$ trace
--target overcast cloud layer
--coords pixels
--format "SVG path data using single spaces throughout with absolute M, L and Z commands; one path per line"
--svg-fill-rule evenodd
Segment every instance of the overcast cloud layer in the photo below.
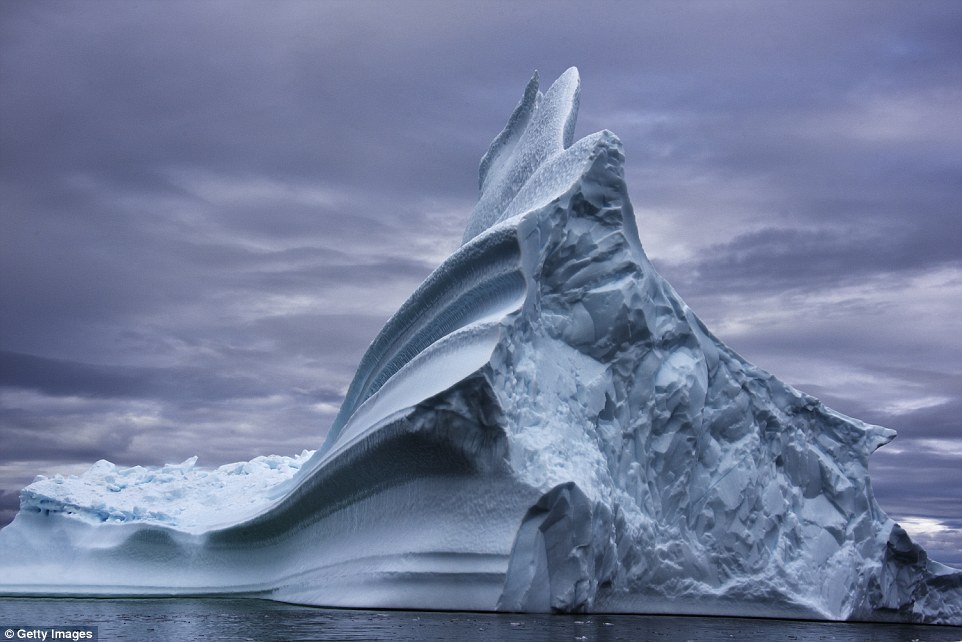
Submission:
M 573 64 L 584 79 L 578 137 L 606 127 L 622 137 L 627 155 L 626 171 L 643 243 L 652 260 L 711 329 L 746 358 L 842 412 L 897 429 L 901 436 L 872 457 L 873 483 L 882 505 L 940 559 L 962 565 L 962 55 L 962 3 L 685 3 L 311 2 L 70 2 L 11 0 L 0 5 L 0 525 L 13 518 L 19 489 L 38 473 L 77 473 L 101 457 L 125 465 L 178 462 L 196 454 L 209 467 L 268 453 L 291 454 L 320 445 L 364 348 L 390 314 L 458 243 L 477 193 L 477 162 L 510 113 L 534 68 L 548 82 Z

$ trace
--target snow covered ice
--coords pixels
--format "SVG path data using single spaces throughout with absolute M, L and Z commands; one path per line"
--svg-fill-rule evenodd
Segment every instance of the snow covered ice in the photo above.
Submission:
M 67 512 L 75 519 L 97 525 L 137 522 L 171 525 L 188 532 L 203 532 L 215 527 L 228 525 L 257 514 L 270 504 L 268 491 L 290 478 L 314 452 L 305 450 L 297 457 L 261 456 L 251 461 L 225 465 L 211 471 L 195 467 L 197 457 L 193 457 L 180 464 L 163 466 L 159 468 L 138 466 L 122 468 L 102 459 L 81 476 L 66 478 L 60 475 L 50 478 L 40 477 L 21 493 L 21 508 Z
M 894 431 L 840 415 L 740 358 L 709 331 L 654 269 L 643 252 L 625 185 L 621 142 L 608 130 L 572 141 L 580 88 L 578 72 L 570 68 L 542 95 L 537 75 L 481 162 L 479 201 L 468 222 L 462 246 L 441 264 L 387 323 L 366 352 L 327 438 L 317 451 L 292 458 L 270 456 L 205 472 L 189 461 L 160 468 L 119 468 L 101 461 L 80 477 L 40 479 L 23 490 L 17 519 L 0 533 L 0 594 L 155 595 L 239 594 L 326 606 L 491 610 L 683 613 L 962 623 L 962 573 L 931 560 L 876 504 L 867 472 L 869 454 L 895 437 Z

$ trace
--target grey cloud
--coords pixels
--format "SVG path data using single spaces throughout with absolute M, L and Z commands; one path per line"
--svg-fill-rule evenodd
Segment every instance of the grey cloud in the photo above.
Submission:
M 343 368 L 352 370 L 359 361 L 364 348 L 372 341 L 387 319 L 374 315 L 350 314 L 285 314 L 261 318 L 252 324 L 255 330 L 262 335 L 276 338 L 275 346 L 285 354 L 298 354 L 335 361 Z
M 262 382 L 244 376 L 213 373 L 197 368 L 181 368 L 107 366 L 52 359 L 14 352 L 0 351 L 0 386 L 34 389 L 48 395 L 135 398 L 154 398 L 178 400 L 202 399 L 216 401 L 241 397 L 268 395 Z
M 4 428 L 4 448 L 0 461 L 0 471 L 11 462 L 22 462 L 36 460 L 61 463 L 91 462 L 104 458 L 123 457 L 129 450 L 136 436 L 132 426 L 106 420 L 117 407 L 106 408 L 103 404 L 88 405 L 82 408 L 66 409 L 51 403 L 39 413 L 35 404 L 28 408 L 20 406 L 15 402 L 8 402 L 0 410 L 0 415 Z M 156 454 L 150 454 L 144 463 L 155 463 Z
M 12 521 L 19 509 L 19 495 L 17 492 L 8 490 L 0 490 L 0 524 L 6 524 Z
M 959 469 L 957 457 L 924 451 L 918 454 L 910 441 L 906 446 L 909 450 L 893 455 L 886 455 L 884 447 L 873 456 L 870 465 L 873 489 L 882 508 L 896 521 L 919 517 L 937 520 L 953 530 L 942 537 L 941 546 L 933 549 L 926 543 L 930 556 L 934 559 L 958 566 L 962 561 L 962 520 L 959 516 L 962 506 L 957 490 L 962 484 L 962 473 Z
M 833 409 L 870 423 L 895 429 L 899 432 L 898 443 L 913 439 L 954 439 L 962 441 L 962 401 L 957 394 L 962 378 L 958 375 L 912 370 L 899 370 L 895 373 L 904 381 L 927 394 L 934 400 L 924 407 L 896 412 L 867 402 L 867 400 L 841 396 L 842 391 L 812 383 L 802 384 L 805 391 L 816 396 Z M 886 372 L 880 368 L 877 372 Z
M 371 23 L 319 7 L 294 20 L 291 12 L 266 12 L 256 5 L 246 5 L 243 19 L 224 24 L 222 13 L 207 6 L 191 9 L 189 17 L 161 6 L 113 4 L 111 12 L 80 12 L 64 3 L 22 10 L 9 27 L 31 20 L 34 38 L 10 38 L 11 58 L 33 62 L 29 67 L 7 63 L 7 112 L 17 119 L 18 127 L 5 129 L 4 143 L 19 172 L 84 170 L 123 179 L 126 184 L 154 184 L 157 173 L 171 167 L 325 179 L 356 188 L 373 185 L 401 187 L 434 179 L 453 163 L 444 155 L 475 153 L 425 137 L 431 152 L 418 163 L 400 161 L 396 155 L 400 135 L 391 119 L 382 118 L 386 107 L 408 110 L 410 120 L 425 111 L 420 97 L 432 79 L 419 77 L 414 67 L 391 65 L 370 68 L 343 40 Z M 367 55 L 403 58 L 417 49 L 407 40 L 385 52 L 358 33 Z M 423 128 L 443 126 L 433 114 L 427 114 Z M 37 74 L 57 82 L 37 83 Z M 440 186 L 457 181 L 454 172 Z M 424 172 L 425 160 L 435 172 Z M 56 47 L 46 40 L 58 37 Z M 366 82 L 355 81 L 363 72 Z
M 864 420 L 889 426 L 899 431 L 900 436 L 906 439 L 944 439 L 957 441 L 962 448 L 962 400 L 957 397 L 947 397 L 947 401 L 909 412 L 894 415 L 876 410 L 867 410 Z M 958 384 L 960 378 L 955 376 L 953 383 Z M 938 394 L 939 390 L 933 390 L 933 394 Z M 951 395 L 952 391 L 944 391 Z

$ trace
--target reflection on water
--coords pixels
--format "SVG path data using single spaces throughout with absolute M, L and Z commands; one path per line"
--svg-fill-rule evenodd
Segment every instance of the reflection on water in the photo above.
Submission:
M 914 640 L 934 642 L 962 640 L 962 628 L 902 625 L 854 624 L 706 617 L 604 615 L 559 616 L 473 613 L 343 610 L 302 607 L 261 600 L 231 599 L 0 599 L 0 631 L 10 626 L 68 626 L 87 625 L 99 627 L 99 640 L 197 641 L 230 640 L 280 641 L 343 640 L 438 640 L 471 641 L 512 640 L 522 642 L 548 640 L 592 641 L 641 640 L 672 642 L 711 640 L 759 641 L 763 640 L 909 642 Z

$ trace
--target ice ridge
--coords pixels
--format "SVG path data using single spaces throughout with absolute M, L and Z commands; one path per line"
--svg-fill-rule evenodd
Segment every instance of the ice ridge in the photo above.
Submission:
M 83 477 L 40 480 L 23 490 L 18 518 L 0 533 L 0 595 L 247 595 L 326 606 L 526 611 L 679 613 L 962 624 L 962 573 L 931 560 L 875 502 L 868 474 L 868 457 L 895 436 L 894 431 L 841 415 L 741 358 L 712 334 L 652 266 L 642 249 L 624 178 L 622 144 L 607 130 L 572 141 L 581 82 L 572 67 L 542 95 L 537 74 L 479 165 L 480 196 L 459 249 L 441 264 L 390 319 L 368 348 L 326 439 L 317 452 L 201 471 L 192 460 L 162 469 L 121 469 L 100 461 Z

